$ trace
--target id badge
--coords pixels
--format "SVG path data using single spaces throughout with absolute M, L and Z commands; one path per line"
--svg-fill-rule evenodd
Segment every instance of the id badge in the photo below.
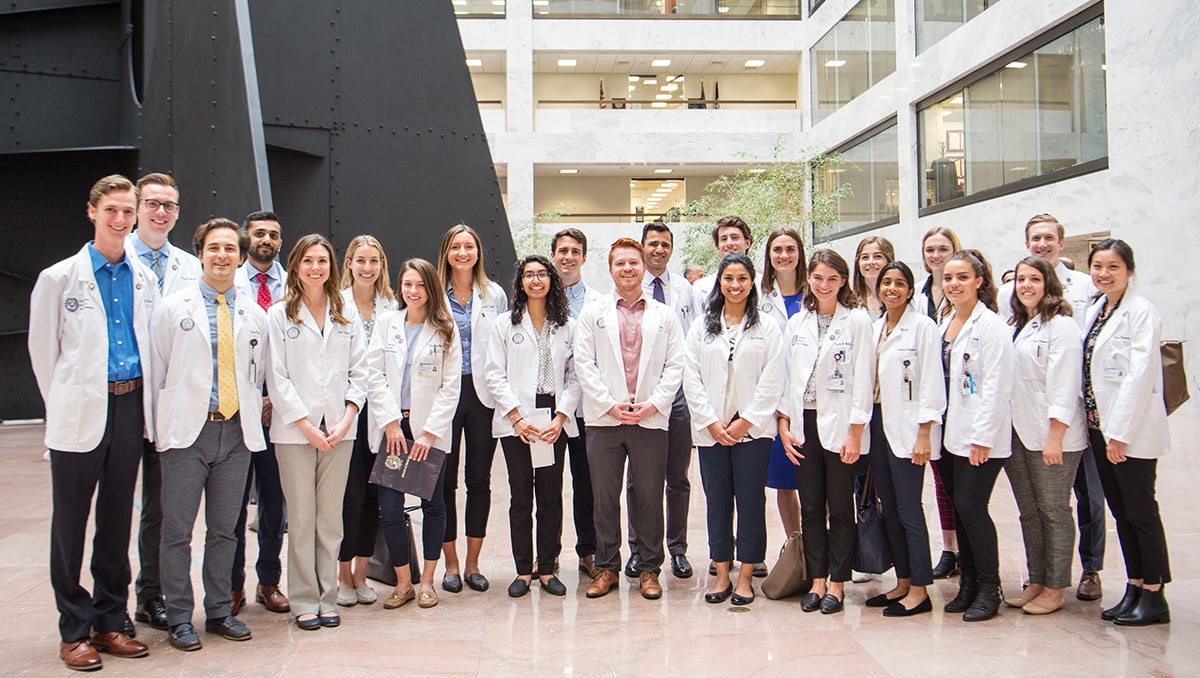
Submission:
M 831 374 L 830 374 L 826 382 L 826 387 L 828 391 L 840 393 L 844 393 L 846 389 L 846 381 L 840 370 L 836 370 Z
M 960 381 L 959 390 L 960 388 L 960 395 L 965 396 L 975 395 L 976 391 L 975 383 L 973 377 L 970 373 L 964 373 Z
M 424 361 L 418 364 L 417 374 L 421 377 L 433 377 L 437 375 L 438 371 L 437 363 L 430 361 Z
M 1120 383 L 1124 380 L 1125 374 L 1123 369 L 1115 367 L 1105 367 L 1103 377 L 1105 382 L 1114 383 Z

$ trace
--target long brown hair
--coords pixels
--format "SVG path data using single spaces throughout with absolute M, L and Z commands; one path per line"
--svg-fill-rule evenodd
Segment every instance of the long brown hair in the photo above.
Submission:
M 924 269 L 928 273 L 932 274 L 931 268 L 925 263 L 924 252 L 925 242 L 934 235 L 940 235 L 946 238 L 950 241 L 952 249 L 952 254 L 962 250 L 961 242 L 955 232 L 947 227 L 941 226 L 937 226 L 928 230 L 921 239 L 921 255 Z
M 443 284 L 443 289 L 448 288 L 452 271 L 448 263 L 448 256 L 453 238 L 462 233 L 467 233 L 473 238 L 476 247 L 477 259 L 472 268 L 473 285 L 477 288 L 485 303 L 487 303 L 487 286 L 490 281 L 484 270 L 482 245 L 479 235 L 472 227 L 460 223 L 448 229 L 444 235 L 440 248 L 439 259 L 436 270 Z
M 359 235 L 352 239 L 347 247 L 340 284 L 342 290 L 352 287 L 353 281 L 353 275 L 350 269 L 350 264 L 357 249 L 368 246 L 373 247 L 379 252 L 381 263 L 381 268 L 374 284 L 374 292 L 376 296 L 382 296 L 390 300 L 395 300 L 395 296 L 390 288 L 388 267 L 386 254 L 378 240 L 373 235 Z
M 776 271 L 771 261 L 770 253 L 772 244 L 775 239 L 784 236 L 790 237 L 796 242 L 798 249 L 796 274 L 798 286 L 802 289 L 807 272 L 805 263 L 806 255 L 803 240 L 799 232 L 792 228 L 785 227 L 773 231 L 766 239 L 761 287 L 764 295 L 770 294 L 776 287 Z
M 401 263 L 397 276 L 397 297 L 400 309 L 406 309 L 408 306 L 400 289 L 403 276 L 406 271 L 412 270 L 419 275 L 425 287 L 428 298 L 426 302 L 426 320 L 439 334 L 446 344 L 453 340 L 455 323 L 449 309 L 445 290 L 439 278 L 437 269 L 428 261 L 420 258 L 410 258 Z
M 1035 256 L 1030 256 L 1021 260 L 1014 268 L 1014 275 L 1018 274 L 1021 265 L 1033 268 L 1044 278 L 1044 295 L 1036 307 L 1036 311 L 1045 323 L 1056 315 L 1073 316 L 1073 309 L 1063 296 L 1063 288 L 1054 269 L 1047 261 Z M 1017 299 L 1016 288 L 1016 277 L 1014 277 L 1014 287 L 1010 302 L 1012 314 L 1009 324 L 1022 328 L 1031 318 L 1027 308 Z
M 330 270 L 329 275 L 323 286 L 323 291 L 327 297 L 330 316 L 337 323 L 346 325 L 351 323 L 343 314 L 343 300 L 337 285 L 338 269 L 333 247 L 329 240 L 320 234 L 308 234 L 298 240 L 289 254 L 286 267 L 287 275 L 286 293 L 284 298 L 286 315 L 293 323 L 300 324 L 299 310 L 303 295 L 302 283 L 297 271 L 306 251 L 311 247 L 320 245 L 325 248 L 328 254 Z
M 862 239 L 858 244 L 854 258 L 853 269 L 853 289 L 857 296 L 865 302 L 869 297 L 869 292 L 867 283 L 860 271 L 859 259 L 865 247 L 871 244 L 876 244 L 887 259 L 886 264 L 896 260 L 894 248 L 891 242 L 881 236 L 872 236 Z
M 982 283 L 977 292 L 978 300 L 993 312 L 998 312 L 997 299 L 997 289 L 995 285 L 991 267 L 985 256 L 977 249 L 965 249 L 957 252 L 947 259 L 947 265 L 952 261 L 966 261 L 972 269 L 975 277 L 982 278 Z
M 838 291 L 837 303 L 851 310 L 862 305 L 861 300 L 851 288 L 850 282 L 850 270 L 846 261 L 835 250 L 828 248 L 815 250 L 808 262 L 807 269 L 809 274 L 817 264 L 824 264 L 835 270 L 845 281 Z M 818 300 L 809 287 L 806 276 L 803 286 L 802 301 L 803 308 L 816 313 L 818 306 Z

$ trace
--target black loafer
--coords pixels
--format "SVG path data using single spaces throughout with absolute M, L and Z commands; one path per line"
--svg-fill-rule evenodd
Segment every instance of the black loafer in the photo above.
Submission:
M 802 611 L 807 612 L 811 612 L 816 611 L 821 608 L 822 595 L 813 592 L 809 592 L 803 598 L 801 604 Z
M 723 603 L 731 597 L 733 593 L 733 586 L 732 583 L 725 589 L 721 591 L 704 594 L 704 599 L 706 603 L 713 604 L 719 604 Z
M 147 624 L 156 629 L 163 630 L 168 630 L 167 612 L 164 600 L 156 596 L 148 599 L 138 605 L 135 611 L 134 619 L 138 622 Z
M 888 598 L 886 592 L 869 598 L 865 602 L 865 607 L 878 608 L 886 608 L 899 599 L 900 598 L 894 599 Z
M 717 576 L 717 568 L 716 561 L 710 561 L 708 572 L 710 576 Z
M 928 597 L 915 607 L 911 609 L 906 608 L 898 599 L 889 604 L 882 612 L 883 616 L 888 617 L 904 617 L 927 613 L 932 611 L 932 603 Z
M 640 555 L 636 552 L 631 555 L 624 567 L 624 573 L 626 577 L 636 579 L 640 577 L 640 565 L 642 561 Z
M 205 626 L 207 632 L 217 634 L 227 639 L 237 641 L 243 641 L 251 639 L 252 634 L 248 627 L 232 615 L 228 615 L 222 618 L 208 619 Z
M 466 585 L 473 590 L 480 592 L 488 591 L 489 586 L 489 582 L 485 576 L 480 573 L 472 573 L 474 574 L 467 575 L 465 579 Z
M 828 593 L 820 600 L 820 610 L 822 614 L 833 614 L 843 611 L 844 607 L 844 601 Z
M 524 596 L 529 593 L 530 588 L 529 583 L 517 576 L 512 582 L 507 589 L 508 596 L 514 598 L 519 598 Z
M 318 617 L 319 623 L 322 627 L 333 628 L 340 626 L 340 616 L 336 614 L 323 614 Z
M 750 596 L 742 596 L 735 593 L 732 596 L 730 602 L 736 606 L 743 606 L 751 604 L 755 599 L 756 596 L 752 586 Z
M 441 586 L 444 590 L 451 593 L 458 593 L 462 591 L 463 587 L 463 580 L 459 574 L 448 574 L 444 576 Z
M 540 586 L 543 591 L 555 596 L 565 596 L 567 592 L 565 585 L 555 576 L 551 576 L 547 581 L 541 582 Z
M 169 644 L 174 648 L 185 651 L 193 651 L 201 649 L 202 645 L 201 641 L 192 624 L 190 623 L 183 623 L 170 628 L 169 633 Z
M 677 578 L 686 579 L 692 577 L 694 572 L 690 563 L 684 554 L 671 555 L 671 566 L 673 575 Z

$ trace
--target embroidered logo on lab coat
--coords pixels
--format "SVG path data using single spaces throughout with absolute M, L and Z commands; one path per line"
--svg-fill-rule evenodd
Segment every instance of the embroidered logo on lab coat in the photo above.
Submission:
M 67 312 L 75 313 L 80 307 L 79 300 L 76 298 L 67 298 L 64 302 L 64 307 Z

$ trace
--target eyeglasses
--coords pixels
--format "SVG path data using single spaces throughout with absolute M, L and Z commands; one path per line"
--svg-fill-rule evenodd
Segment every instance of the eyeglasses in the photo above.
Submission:
M 168 213 L 174 213 L 178 211 L 180 206 L 179 203 L 170 201 L 160 201 L 152 199 L 143 199 L 142 202 L 151 212 L 156 211 L 161 208 Z
M 523 279 L 526 281 L 531 281 L 535 280 L 544 281 L 548 280 L 550 276 L 549 272 L 545 271 L 538 271 L 536 272 L 523 272 Z

